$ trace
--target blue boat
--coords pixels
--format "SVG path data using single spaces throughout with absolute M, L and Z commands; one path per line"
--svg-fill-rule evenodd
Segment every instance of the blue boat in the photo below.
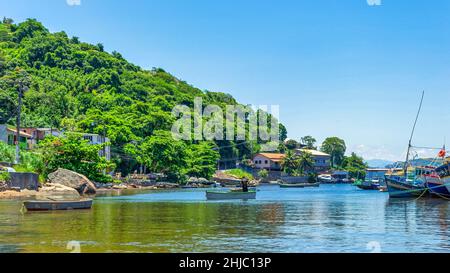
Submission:
M 385 177 L 386 185 L 388 189 L 389 195 L 392 198 L 416 198 L 425 195 L 427 191 L 425 185 L 417 183 L 408 179 L 404 176 L 400 175 L 386 175 Z
M 443 181 L 439 179 L 433 179 L 426 182 L 426 186 L 430 192 L 434 195 L 439 197 L 443 197 L 450 198 L 450 193 L 447 188 Z
M 435 191 L 435 195 L 446 198 L 450 198 L 450 158 L 447 158 L 446 162 L 435 170 L 437 175 L 439 179 L 437 183 L 433 180 L 430 184 L 429 186 L 433 188 L 433 191 Z

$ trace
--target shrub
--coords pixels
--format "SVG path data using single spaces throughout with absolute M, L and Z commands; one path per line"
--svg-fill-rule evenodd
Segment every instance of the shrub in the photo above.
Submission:
M 248 180 L 252 180 L 254 179 L 253 175 L 243 170 L 239 169 L 233 169 L 223 172 L 228 175 L 233 176 L 239 179 L 247 178 Z

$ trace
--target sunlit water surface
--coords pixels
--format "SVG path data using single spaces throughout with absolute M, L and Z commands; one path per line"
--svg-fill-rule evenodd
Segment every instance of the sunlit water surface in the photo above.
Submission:
M 390 200 L 387 194 L 374 191 L 363 191 L 349 185 L 321 185 L 321 188 L 299 189 L 281 189 L 277 186 L 260 186 L 256 200 L 246 201 L 206 201 L 204 190 L 186 190 L 147 192 L 131 192 L 125 195 L 96 197 L 92 210 L 78 211 L 31 213 L 20 213 L 21 201 L 0 201 L 0 252 L 70 252 L 79 241 L 81 252 L 370 252 L 374 251 L 389 252 L 450 252 L 450 202 L 438 199 L 406 200 Z

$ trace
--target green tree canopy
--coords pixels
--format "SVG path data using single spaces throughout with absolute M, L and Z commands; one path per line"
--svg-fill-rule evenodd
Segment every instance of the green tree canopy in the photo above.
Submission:
M 113 180 L 109 177 L 102 174 L 104 171 L 108 172 L 115 168 L 113 163 L 100 156 L 99 153 L 106 144 L 100 145 L 90 145 L 87 140 L 84 140 L 81 134 L 72 133 L 68 133 L 64 136 L 60 137 L 47 137 L 39 145 L 39 149 L 42 155 L 44 162 L 44 176 L 60 168 L 71 170 L 83 174 L 93 181 L 102 182 L 107 182 Z
M 337 137 L 328 137 L 322 144 L 321 151 L 331 155 L 331 159 L 332 167 L 337 167 L 341 166 L 343 161 L 346 150 L 346 146 L 345 141 Z
M 284 172 L 289 175 L 293 175 L 297 174 L 300 167 L 300 162 L 299 158 L 292 150 L 288 150 L 283 159 L 282 160 L 281 165 Z
M 365 163 L 363 158 L 359 156 L 354 153 L 352 153 L 350 157 L 345 157 L 343 161 L 342 166 L 346 171 L 348 171 L 351 178 L 360 179 L 364 179 L 366 175 L 366 170 L 369 166 Z
M 316 140 L 314 137 L 310 136 L 305 136 L 301 138 L 301 144 L 305 146 L 306 149 L 316 150 L 318 148 L 315 145 L 317 141 Z
M 298 142 L 296 140 L 290 139 L 285 142 L 285 147 L 290 150 L 293 150 L 299 148 L 298 146 Z

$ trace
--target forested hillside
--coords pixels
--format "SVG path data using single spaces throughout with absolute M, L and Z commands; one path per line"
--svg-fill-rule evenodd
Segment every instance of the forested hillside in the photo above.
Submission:
M 142 163 L 152 171 L 165 171 L 171 173 L 209 176 L 217 163 L 217 150 L 223 160 L 249 158 L 252 151 L 257 152 L 260 142 L 246 142 L 222 141 L 214 143 L 202 142 L 177 142 L 170 139 L 169 132 L 174 121 L 171 111 L 175 105 L 182 104 L 192 107 L 195 97 L 202 97 L 204 104 L 216 104 L 223 107 L 228 104 L 237 104 L 234 98 L 227 94 L 200 90 L 180 80 L 161 69 L 145 70 L 127 61 L 118 52 L 106 53 L 102 44 L 94 45 L 82 42 L 76 37 L 68 37 L 65 32 L 50 33 L 40 22 L 30 19 L 22 23 L 16 24 L 11 19 L 4 19 L 0 25 L 0 77 L 12 77 L 20 71 L 29 75 L 31 81 L 29 90 L 25 93 L 22 120 L 23 127 L 50 127 L 64 130 L 104 134 L 112 141 L 113 159 L 119 170 L 125 173 L 133 170 Z M 10 104 L 16 102 L 17 91 L 12 87 L 2 83 L 0 93 L 0 99 L 3 109 L 14 109 Z M 286 129 L 280 124 L 280 138 L 286 138 Z M 8 123 L 13 126 L 15 122 L 13 117 Z

